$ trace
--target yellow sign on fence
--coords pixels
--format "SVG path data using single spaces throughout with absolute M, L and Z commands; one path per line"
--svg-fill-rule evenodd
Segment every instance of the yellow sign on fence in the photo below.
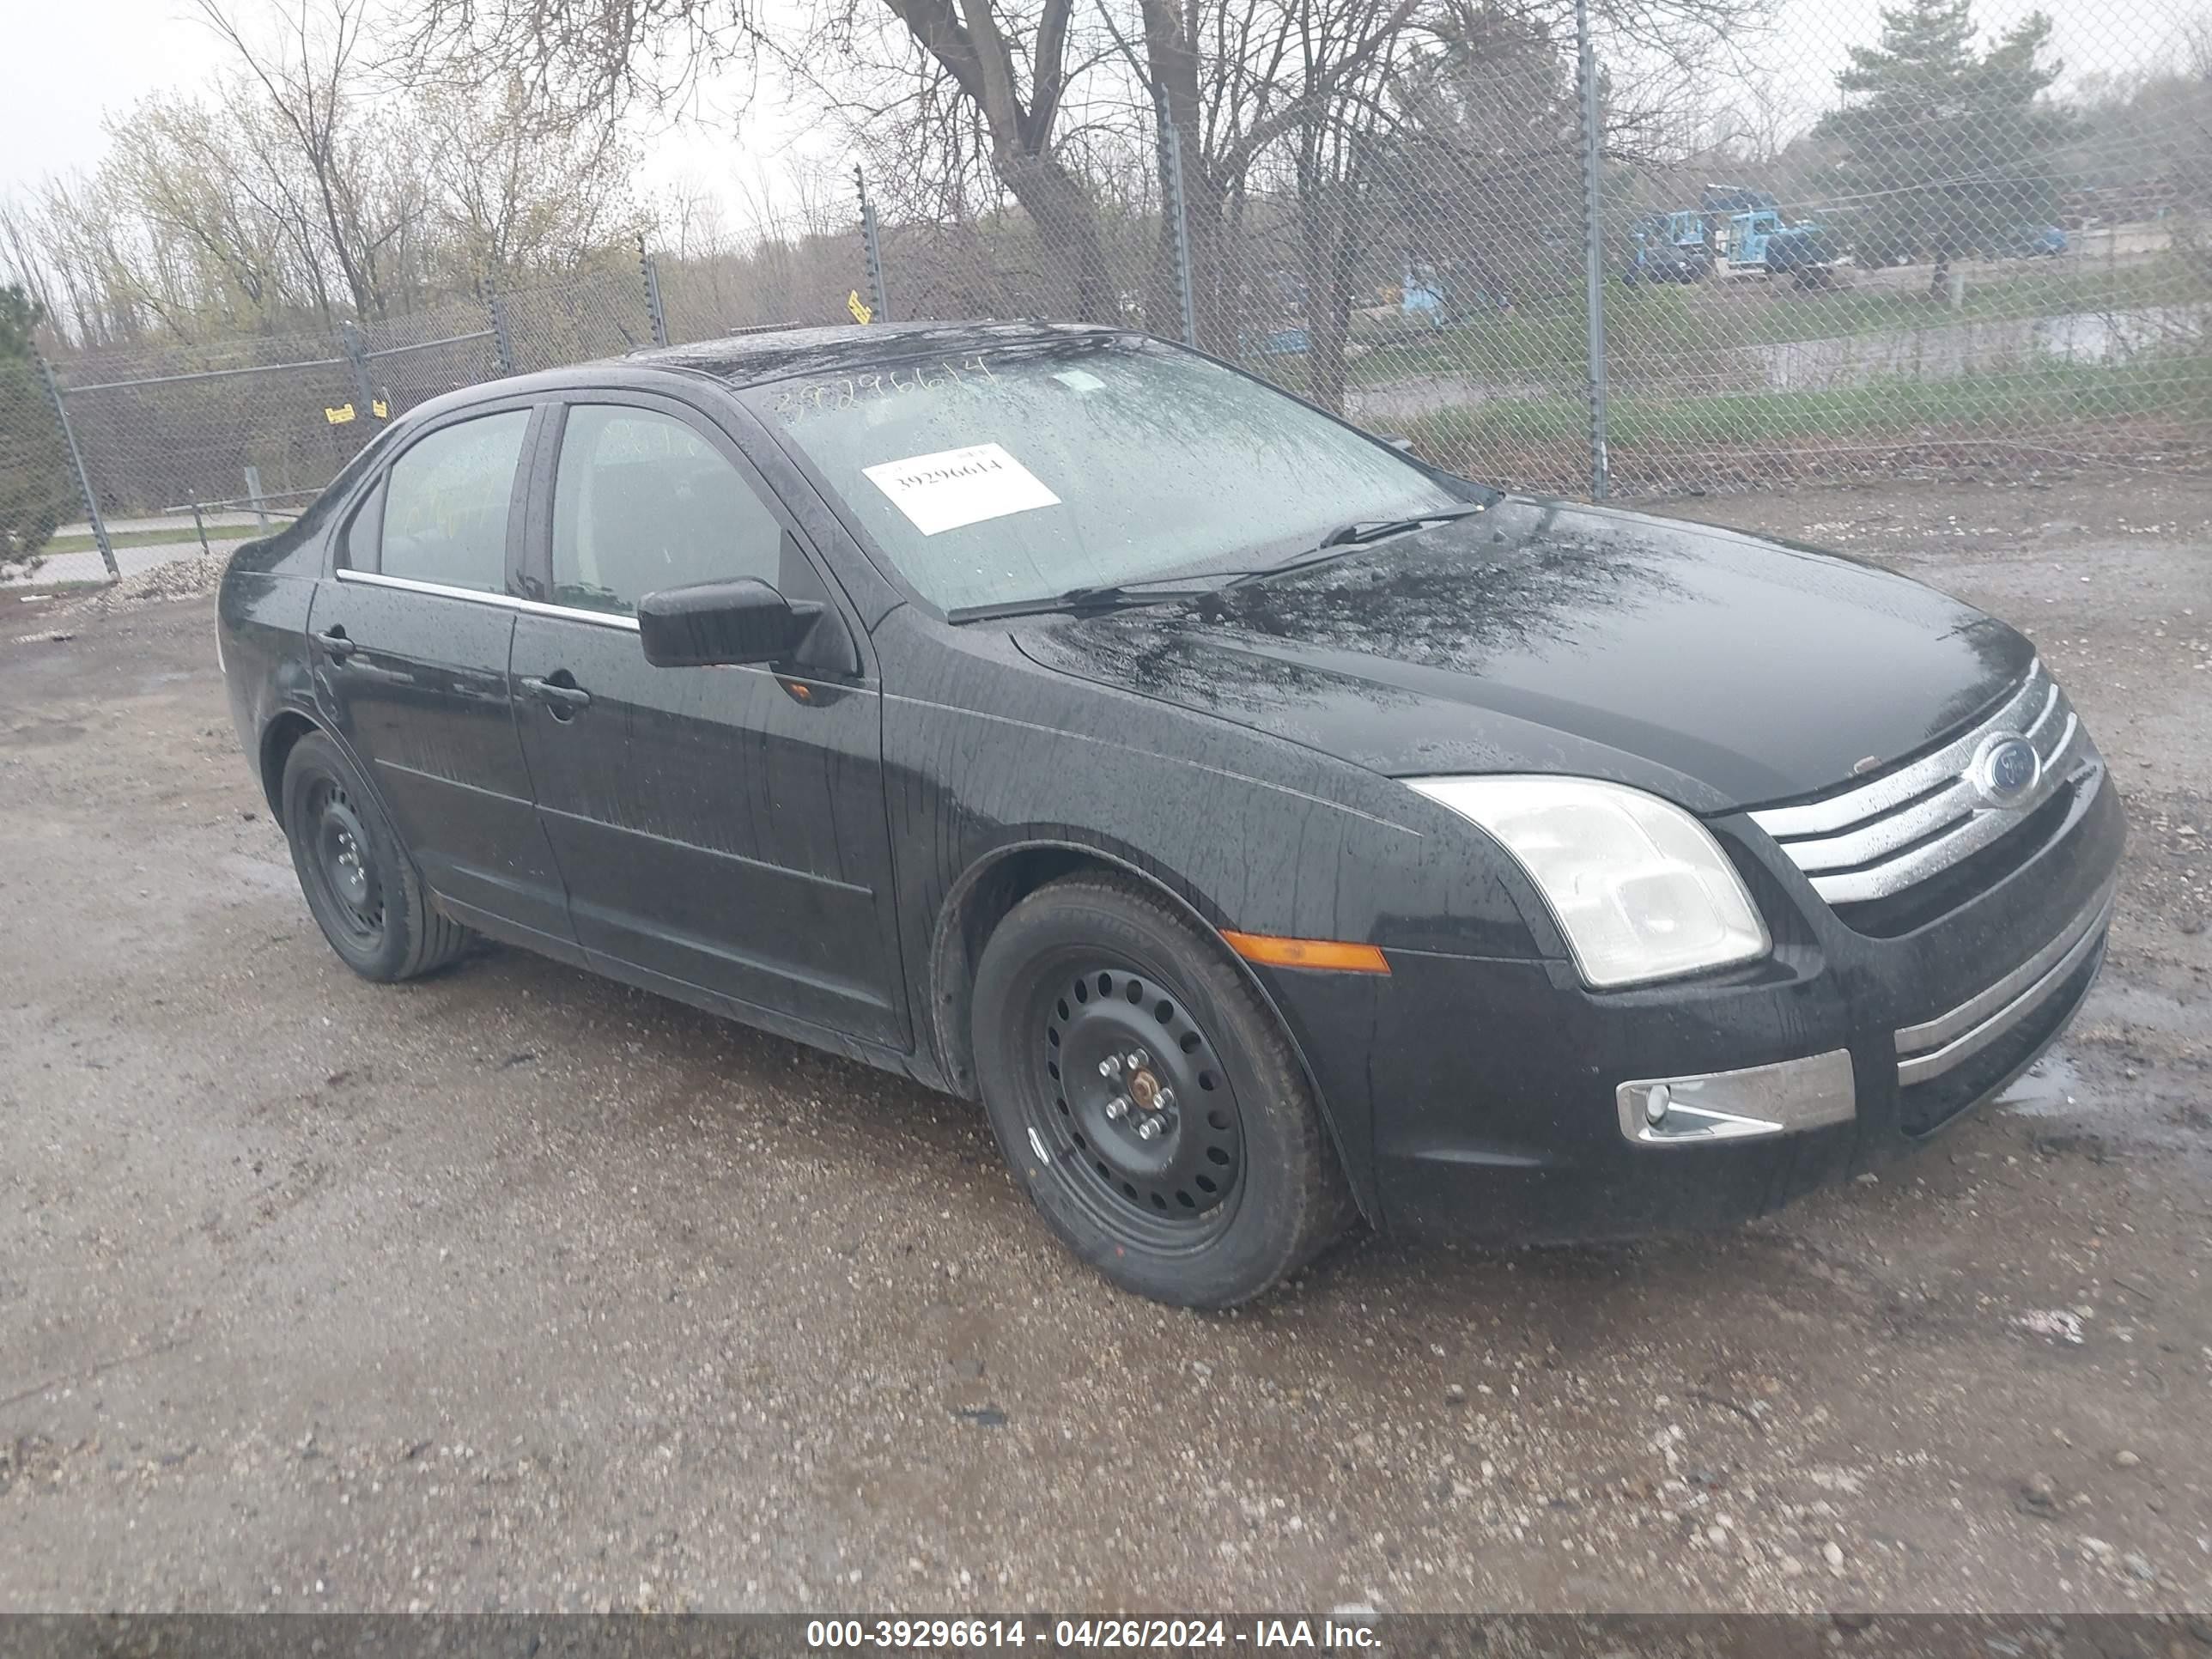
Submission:
M 356 411 L 350 402 L 336 407 L 325 407 L 325 420 L 330 423 L 335 425 L 350 422 L 356 419 Z
M 858 295 L 857 289 L 848 293 L 848 307 L 856 322 L 864 325 L 871 323 L 872 319 L 872 308 Z

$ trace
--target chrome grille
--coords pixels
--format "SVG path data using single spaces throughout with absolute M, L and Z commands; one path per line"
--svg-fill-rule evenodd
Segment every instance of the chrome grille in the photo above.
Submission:
M 1808 878 L 1816 892 L 1832 905 L 1884 898 L 1948 868 L 2008 832 L 2057 791 L 2094 748 L 2064 696 L 2039 659 L 2014 693 L 1986 721 L 1910 763 L 1859 786 L 1811 801 L 1755 811 L 1750 814 Z M 1993 745 L 2016 736 L 2034 747 L 2041 764 L 2034 784 L 2017 799 L 1994 805 L 1974 775 L 1978 761 Z

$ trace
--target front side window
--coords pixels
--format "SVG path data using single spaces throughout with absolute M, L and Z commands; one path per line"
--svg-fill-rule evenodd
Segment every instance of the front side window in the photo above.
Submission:
M 516 472 L 531 413 L 519 409 L 472 419 L 435 431 L 409 448 L 394 465 L 385 487 L 380 568 L 386 574 L 477 592 L 500 592 L 506 588 L 507 526 Z
M 915 587 L 943 611 L 1044 599 L 1074 588 L 1250 564 L 1303 550 L 1346 522 L 1402 519 L 1462 499 L 1416 463 L 1268 387 L 1195 356 L 1111 337 L 1079 337 L 767 385 L 749 394 L 754 408 L 814 467 Z
M 552 556 L 554 604 L 629 616 L 646 593 L 703 582 L 754 577 L 777 586 L 785 556 L 781 524 L 728 459 L 688 423 L 666 415 L 620 405 L 578 405 L 569 411 L 562 441 L 556 488 Z

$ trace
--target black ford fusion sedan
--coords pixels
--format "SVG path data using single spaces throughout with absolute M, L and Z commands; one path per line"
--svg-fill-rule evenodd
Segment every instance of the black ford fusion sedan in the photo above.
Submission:
M 1174 1303 L 1223 1306 L 1261 1292 L 1355 1221 L 1509 1242 L 1583 1238 L 1731 1222 L 1909 1148 L 2005 1085 L 2055 1038 L 2100 968 L 2124 825 L 2113 781 L 2063 692 L 2016 631 L 1925 587 L 1829 554 L 1635 514 L 1504 495 L 1447 474 L 1224 365 L 1126 331 L 1079 327 L 907 325 L 761 334 L 474 387 L 418 408 L 380 436 L 293 528 L 236 554 L 220 592 L 220 643 L 238 731 L 287 834 L 307 903 L 340 957 L 377 981 L 426 974 L 483 933 L 981 1100 L 1016 1176 L 1063 1241 L 1121 1286 Z

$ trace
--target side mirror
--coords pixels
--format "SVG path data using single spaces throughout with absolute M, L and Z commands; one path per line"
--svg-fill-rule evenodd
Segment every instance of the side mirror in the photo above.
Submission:
M 792 656 L 813 628 L 823 608 L 819 603 L 787 601 L 776 589 L 755 577 L 665 589 L 642 596 L 635 613 L 644 655 L 653 665 L 673 667 L 723 665 L 777 661 Z

